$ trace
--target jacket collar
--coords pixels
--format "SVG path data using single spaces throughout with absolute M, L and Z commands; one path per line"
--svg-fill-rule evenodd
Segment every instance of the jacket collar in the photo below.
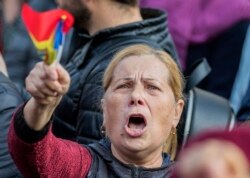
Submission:
M 102 158 L 108 162 L 116 161 L 125 166 L 127 166 L 132 167 L 129 165 L 125 165 L 127 164 L 122 163 L 113 156 L 111 152 L 111 143 L 109 139 L 108 138 L 104 138 L 97 143 L 91 144 L 89 145 L 90 149 L 99 154 Z M 163 158 L 163 162 L 162 167 L 166 167 L 170 165 L 171 164 L 171 160 L 169 155 L 165 153 L 162 154 Z
M 161 33 L 166 35 L 169 31 L 166 31 L 167 21 L 167 16 L 164 12 L 160 10 L 152 9 L 146 8 L 148 9 L 141 9 L 141 13 L 143 18 L 143 21 L 136 22 L 105 29 L 99 31 L 93 35 L 91 37 L 86 31 L 82 31 L 75 29 L 75 30 L 81 38 L 84 38 L 85 40 L 96 39 L 100 40 L 101 39 L 105 39 L 111 36 L 113 37 L 123 35 L 141 35 L 145 36 L 145 34 L 151 38 L 154 38 L 160 35 L 158 34 Z M 157 41 L 161 39 L 156 39 Z

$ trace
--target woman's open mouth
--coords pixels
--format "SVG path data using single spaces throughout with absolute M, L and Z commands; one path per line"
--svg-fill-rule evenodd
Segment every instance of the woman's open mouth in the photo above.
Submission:
M 131 114 L 129 118 L 127 124 L 125 126 L 125 130 L 129 136 L 134 137 L 140 137 L 144 132 L 147 124 L 146 121 L 145 117 L 141 114 Z

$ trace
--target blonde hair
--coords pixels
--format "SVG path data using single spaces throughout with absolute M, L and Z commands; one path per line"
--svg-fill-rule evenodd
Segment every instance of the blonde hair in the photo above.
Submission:
M 152 55 L 163 62 L 167 68 L 169 72 L 169 84 L 174 94 L 175 100 L 177 101 L 184 98 L 183 94 L 184 84 L 184 79 L 183 75 L 175 61 L 172 58 L 169 54 L 164 51 L 155 49 L 143 44 L 139 44 L 135 45 L 132 45 L 123 49 L 117 53 L 115 55 L 105 71 L 103 79 L 103 87 L 106 92 L 108 88 L 113 79 L 114 71 L 118 64 L 124 59 L 128 57 L 133 56 Z M 172 159 L 174 159 L 176 153 L 177 147 L 177 135 L 176 130 L 175 128 L 175 133 L 171 133 L 168 138 L 164 147 L 164 152 L 166 152 L 170 154 Z

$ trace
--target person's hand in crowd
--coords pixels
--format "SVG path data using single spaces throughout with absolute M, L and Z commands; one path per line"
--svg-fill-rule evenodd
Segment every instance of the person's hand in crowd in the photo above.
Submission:
M 49 121 L 51 116 L 62 97 L 68 90 L 70 83 L 70 78 L 68 72 L 58 63 L 52 64 L 50 67 L 42 62 L 40 62 L 34 67 L 28 76 L 25 81 L 27 90 L 32 96 L 31 100 L 27 103 L 24 109 L 24 116 L 26 121 L 30 128 L 35 130 L 39 130 L 43 128 Z M 35 120 L 32 118 L 36 118 Z
M 0 73 L 1 71 L 4 75 L 8 76 L 7 68 L 5 62 L 1 53 L 0 54 Z
M 250 176 L 249 168 L 249 164 L 245 155 L 243 151 L 239 147 L 232 143 L 227 141 L 217 140 L 209 140 L 199 143 L 197 143 L 189 148 L 180 155 L 179 161 L 179 165 L 177 171 L 180 178 L 249 178 Z
M 38 103 L 46 105 L 48 104 L 51 105 L 58 103 L 62 95 L 64 95 L 67 91 L 69 87 L 70 82 L 70 78 L 67 71 L 58 63 L 56 63 L 50 66 L 47 65 L 42 62 L 40 62 L 36 64 L 36 65 L 31 71 L 27 78 L 25 82 L 27 91 L 31 94 Z

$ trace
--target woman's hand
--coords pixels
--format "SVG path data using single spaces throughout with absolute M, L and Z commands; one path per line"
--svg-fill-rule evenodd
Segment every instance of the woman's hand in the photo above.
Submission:
M 179 162 L 180 162 L 177 171 L 181 178 L 250 178 L 249 169 L 249 165 L 245 155 L 241 149 L 234 144 L 230 142 L 219 140 L 208 140 L 201 143 L 197 143 L 189 148 L 181 154 Z
M 27 91 L 33 96 L 37 103 L 41 104 L 42 105 L 50 105 L 52 106 L 56 104 L 62 95 L 66 93 L 69 87 L 70 82 L 70 78 L 67 72 L 61 65 L 57 63 L 52 66 L 49 66 L 43 63 L 44 62 L 39 62 L 33 69 L 27 77 L 25 82 Z
M 24 116 L 27 123 L 32 129 L 39 130 L 43 128 L 46 125 L 62 97 L 68 90 L 70 82 L 70 78 L 67 71 L 59 64 L 57 63 L 50 66 L 47 65 L 42 62 L 39 62 L 30 73 L 25 82 L 27 91 L 32 95 L 32 99 L 28 101 L 24 109 Z

